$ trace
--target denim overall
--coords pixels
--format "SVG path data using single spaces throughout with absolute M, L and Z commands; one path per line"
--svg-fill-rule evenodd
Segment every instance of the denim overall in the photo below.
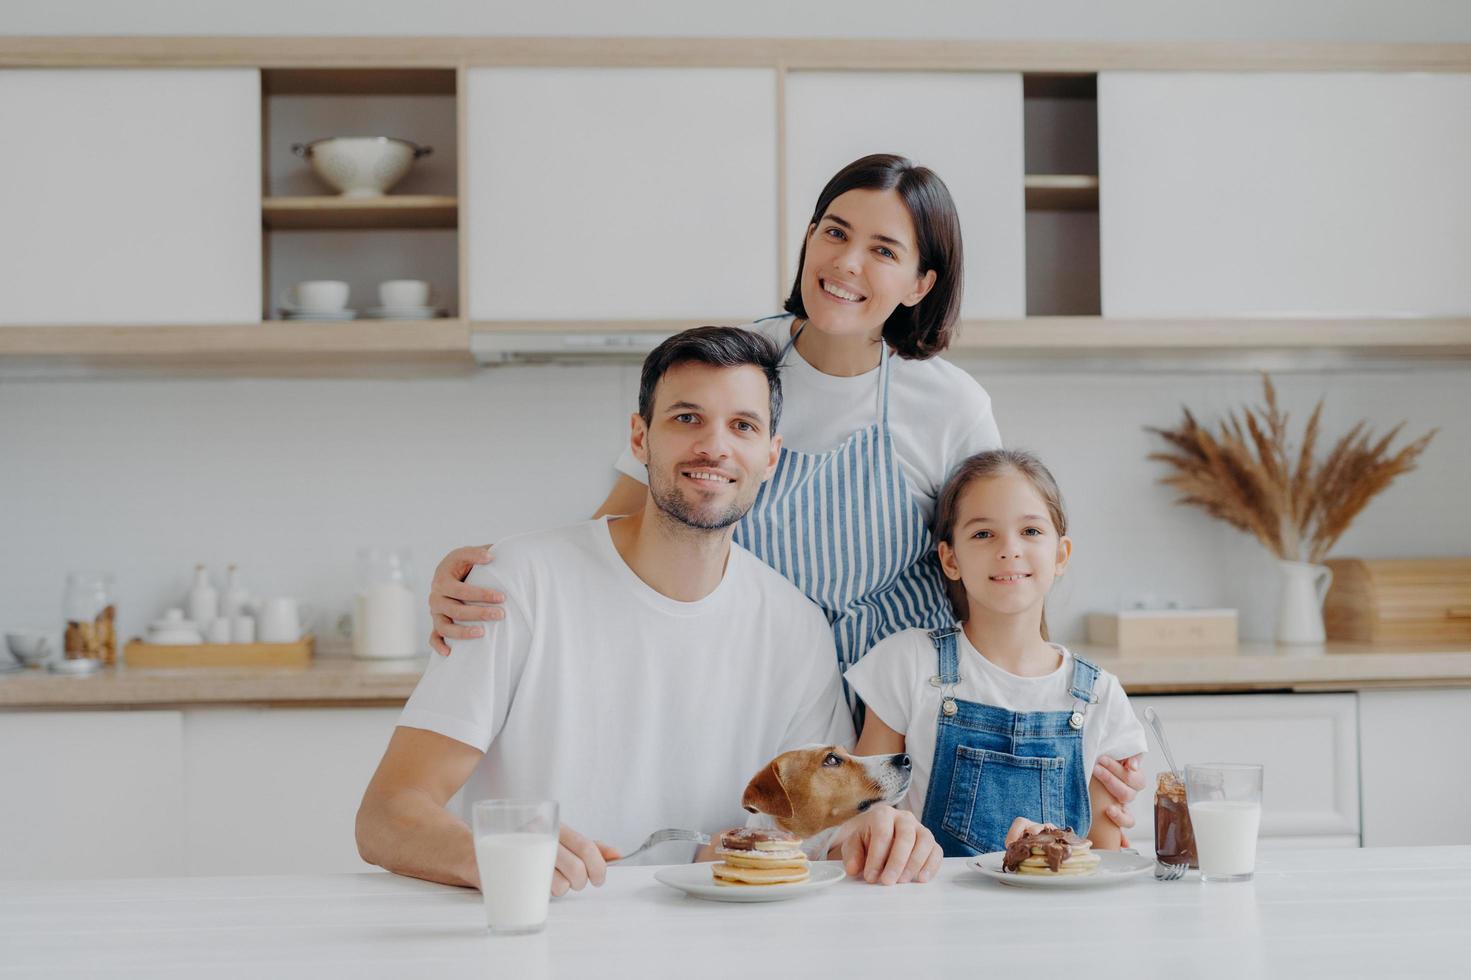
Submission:
M 1083 726 L 1088 707 L 1098 701 L 1094 690 L 1100 669 L 1075 655 L 1069 694 L 1075 699 L 1072 711 L 1015 712 L 990 705 L 957 700 L 952 693 L 959 680 L 957 627 L 929 633 L 938 650 L 939 674 L 929 682 L 942 690 L 935 751 L 922 821 L 931 830 L 947 858 L 1004 850 L 1006 833 L 1017 816 L 1087 833 L 1091 820 L 1087 775 L 1084 771 Z
M 874 423 L 851 434 L 840 446 L 827 453 L 803 453 L 783 447 L 774 473 L 762 486 L 750 511 L 735 527 L 734 540 L 784 576 L 823 610 L 832 626 L 840 671 L 844 671 L 881 639 L 907 628 L 941 629 L 955 622 L 925 515 L 910 491 L 893 445 L 889 425 L 890 351 L 882 343 Z M 862 707 L 844 684 L 857 726 L 861 729 Z M 800 328 L 782 349 L 782 358 L 791 357 Z

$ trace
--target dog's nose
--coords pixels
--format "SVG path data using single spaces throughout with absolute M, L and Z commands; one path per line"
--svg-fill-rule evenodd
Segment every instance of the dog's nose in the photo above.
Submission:
M 899 754 L 892 757 L 892 761 L 894 765 L 903 770 L 908 771 L 911 769 L 911 762 L 910 757 L 906 754 Z

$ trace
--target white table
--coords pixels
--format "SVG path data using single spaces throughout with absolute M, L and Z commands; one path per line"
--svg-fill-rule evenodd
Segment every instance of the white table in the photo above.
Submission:
M 1120 888 L 1044 891 L 1005 887 L 967 870 L 960 859 L 947 860 L 942 876 L 930 884 L 883 888 L 848 880 L 796 901 L 754 906 L 694 900 L 656 883 L 651 868 L 613 869 L 605 887 L 554 902 L 547 930 L 531 937 L 495 937 L 485 933 L 479 893 L 384 874 L 0 883 L 0 976 L 253 976 L 324 978 L 610 976 L 655 977 L 932 977 L 1091 976 L 1465 976 L 1471 972 L 1465 937 L 1471 922 L 1471 846 L 1436 849 L 1308 850 L 1264 853 L 1254 883 L 1204 886 L 1193 875 L 1177 883 L 1156 883 L 1148 875 Z

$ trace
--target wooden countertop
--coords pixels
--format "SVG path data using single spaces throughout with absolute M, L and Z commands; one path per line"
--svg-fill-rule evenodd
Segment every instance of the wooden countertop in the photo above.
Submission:
M 124 666 L 83 677 L 60 676 L 41 671 L 0 674 L 0 708 L 117 707 L 260 704 L 278 706 L 389 706 L 402 704 L 412 692 L 428 660 L 361 661 L 339 656 L 318 656 L 309 667 L 291 669 L 257 668 L 130 669 Z M 1178 656 L 1120 656 L 1114 649 L 1077 645 L 1073 649 L 1119 677 L 1129 694 L 1203 693 L 1265 691 L 1351 691 L 1364 689 L 1462 686 L 1471 688 L 1471 650 L 1441 646 L 1414 648 L 1340 644 L 1300 647 L 1248 644 L 1234 650 Z

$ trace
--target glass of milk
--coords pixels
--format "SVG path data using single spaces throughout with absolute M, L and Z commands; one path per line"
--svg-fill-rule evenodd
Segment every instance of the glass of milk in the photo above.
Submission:
M 475 847 L 488 928 L 498 934 L 522 934 L 540 931 L 545 925 L 559 837 L 559 810 L 556 801 L 514 800 L 483 800 L 472 804 L 472 823 Z
M 1263 766 L 1254 764 L 1206 764 L 1185 766 L 1186 794 L 1190 821 L 1193 828 L 1202 882 L 1250 881 L 1253 877 L 1261 810 Z

